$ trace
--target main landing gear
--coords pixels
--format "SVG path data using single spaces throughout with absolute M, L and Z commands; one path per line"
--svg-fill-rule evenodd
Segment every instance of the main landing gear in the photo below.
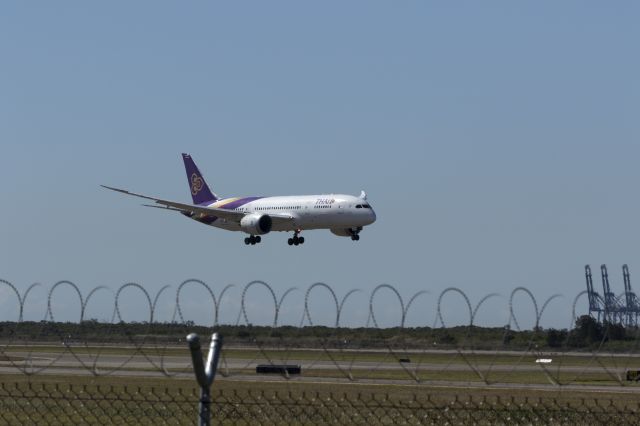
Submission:
M 246 237 L 244 240 L 245 244 L 248 245 L 254 245 L 261 242 L 261 237 L 259 236 L 255 236 L 251 235 L 250 237 Z
M 359 234 L 362 229 L 362 227 L 360 227 L 353 229 L 352 227 L 351 232 L 351 239 L 354 241 L 359 241 L 360 237 Z
M 298 246 L 299 244 L 303 244 L 305 240 L 304 237 L 299 237 L 300 230 L 298 230 L 294 232 L 294 236 L 293 237 L 288 239 L 288 245 L 293 245 Z

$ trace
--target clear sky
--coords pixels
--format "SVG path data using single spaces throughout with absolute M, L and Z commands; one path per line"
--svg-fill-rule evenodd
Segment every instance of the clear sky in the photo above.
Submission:
M 218 293 L 225 284 L 235 284 L 221 310 L 221 321 L 236 323 L 241 286 L 256 278 L 270 283 L 279 295 L 295 286 L 283 308 L 283 323 L 300 324 L 304 291 L 317 280 L 331 284 L 340 296 L 355 287 L 364 290 L 347 303 L 345 324 L 364 325 L 370 291 L 382 282 L 394 285 L 406 300 L 417 291 L 426 290 L 407 317 L 409 325 L 433 325 L 437 295 L 450 285 L 465 290 L 474 304 L 486 293 L 500 292 L 477 317 L 481 324 L 500 325 L 507 322 L 506 298 L 515 286 L 527 286 L 541 301 L 557 292 L 563 294 L 543 319 L 542 326 L 568 327 L 572 298 L 584 288 L 583 265 L 608 263 L 615 292 L 622 292 L 621 264 L 640 274 L 638 247 L 640 130 L 640 6 L 635 1 L 457 2 L 123 2 L 76 2 L 13 2 L 0 5 L 0 276 L 23 289 L 35 281 L 50 286 L 62 278 L 76 282 L 85 294 L 98 284 L 114 288 L 133 280 L 154 291 L 192 277 L 207 281 Z M 269 234 L 259 246 L 244 246 L 241 235 L 203 226 L 175 214 L 143 208 L 137 200 L 99 189 L 102 183 L 176 200 L 190 201 L 180 152 L 191 153 L 214 191 L 223 196 L 367 192 L 379 218 L 356 243 L 323 231 L 307 232 L 304 246 L 288 247 L 285 233 Z M 263 289 L 247 296 L 253 323 L 268 323 L 270 304 Z M 389 291 L 376 295 L 381 325 L 394 325 L 401 317 Z M 205 292 L 194 288 L 185 292 L 185 304 L 197 321 L 207 323 Z M 54 302 L 58 319 L 75 319 L 80 311 L 62 289 Z M 42 319 L 47 291 L 35 290 L 27 307 L 27 319 Z M 144 320 L 143 299 L 132 291 L 125 301 L 130 319 Z M 444 305 L 451 322 L 465 322 L 460 300 L 449 294 Z M 314 301 L 317 322 L 330 323 L 328 297 L 320 291 Z M 0 317 L 15 317 L 15 303 L 0 286 Z M 107 301 L 93 301 L 88 317 L 107 318 Z M 532 325 L 531 309 L 521 297 L 522 326 Z M 167 292 L 165 317 L 169 318 L 172 295 Z

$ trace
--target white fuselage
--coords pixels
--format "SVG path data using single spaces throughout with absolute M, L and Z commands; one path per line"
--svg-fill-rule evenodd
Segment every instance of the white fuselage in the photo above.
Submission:
M 324 195 L 286 196 L 264 197 L 230 198 L 219 200 L 210 204 L 206 207 L 232 210 L 248 214 L 252 213 L 277 217 L 291 217 L 291 221 L 273 223 L 272 231 L 289 231 L 319 229 L 341 229 L 360 228 L 376 221 L 375 213 L 367 201 L 361 198 L 349 195 L 338 194 Z M 222 229 L 234 231 L 242 231 L 239 223 L 219 218 L 213 219 L 200 215 L 195 215 L 193 219 Z

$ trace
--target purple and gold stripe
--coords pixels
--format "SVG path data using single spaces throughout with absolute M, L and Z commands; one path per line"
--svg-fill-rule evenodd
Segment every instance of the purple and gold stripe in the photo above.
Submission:
M 265 197 L 244 197 L 240 198 L 232 198 L 224 199 L 210 205 L 210 207 L 231 210 L 241 207 L 246 204 L 251 202 L 257 200 L 264 198 Z

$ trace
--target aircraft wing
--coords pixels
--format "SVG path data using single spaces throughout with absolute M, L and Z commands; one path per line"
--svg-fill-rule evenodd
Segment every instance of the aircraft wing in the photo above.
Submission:
M 206 215 L 207 216 L 213 216 L 235 222 L 239 222 L 246 215 L 250 213 L 217 208 L 207 207 L 166 200 L 132 192 L 122 189 L 101 185 L 104 188 L 114 191 L 137 197 L 153 201 L 160 206 L 150 205 L 148 207 L 156 207 L 185 212 L 189 212 Z M 274 222 L 286 221 L 288 222 L 294 220 L 293 216 L 281 214 L 268 214 Z

